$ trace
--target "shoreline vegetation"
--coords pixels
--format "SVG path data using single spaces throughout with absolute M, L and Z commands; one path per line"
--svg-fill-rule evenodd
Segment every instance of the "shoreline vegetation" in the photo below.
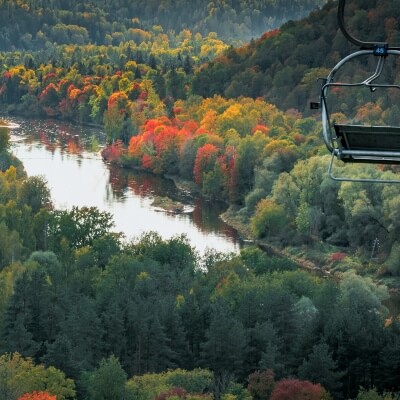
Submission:
M 178 189 L 155 178 L 160 187 L 152 198 L 157 228 L 164 213 L 189 212 L 186 205 L 199 196 L 228 205 L 220 218 L 238 231 L 249 245 L 237 253 L 222 253 L 213 248 L 200 255 L 185 234 L 165 239 L 153 230 L 127 242 L 114 230 L 112 213 L 93 207 L 54 208 L 45 178 L 28 176 L 10 152 L 8 129 L 0 127 L 0 385 L 11 400 L 29 400 L 39 388 L 60 400 L 126 399 L 131 400 L 218 400 L 297 399 L 303 395 L 313 399 L 395 400 L 400 395 L 400 295 L 400 187 L 332 181 L 327 173 L 330 157 L 321 137 L 321 113 L 308 107 L 319 95 L 321 80 L 349 51 L 349 45 L 337 25 L 337 1 L 313 0 L 275 0 L 255 1 L 183 2 L 180 8 L 171 0 L 147 2 L 122 0 L 75 2 L 44 0 L 1 1 L 0 105 L 11 114 L 104 126 L 101 156 L 106 162 L 172 179 Z M 330 121 L 366 125 L 400 126 L 399 95 L 378 90 L 358 96 L 344 87 L 330 92 Z M 353 0 L 345 20 L 354 35 L 388 41 L 399 40 L 397 2 L 386 0 Z M 392 178 L 400 172 L 395 165 L 337 165 L 338 176 Z M 294 5 L 305 11 L 320 5 L 307 18 L 289 21 L 256 37 L 259 31 L 274 14 L 290 17 Z M 335 82 L 349 82 L 358 76 L 371 76 L 371 63 L 347 64 L 345 70 L 335 75 Z M 225 34 L 255 38 L 238 46 L 224 41 Z M 398 64 L 387 62 L 384 73 L 396 81 Z M 66 143 L 68 151 L 74 152 L 81 133 Z M 38 134 L 43 144 L 53 140 L 43 128 Z M 217 207 L 207 214 L 215 222 Z M 91 146 L 99 151 L 99 142 L 92 140 Z M 65 187 L 62 173 L 55 178 Z
M 360 260 L 350 254 L 347 249 L 325 246 L 323 242 L 318 243 L 318 239 L 312 240 L 307 244 L 299 246 L 292 246 L 289 251 L 273 236 L 267 240 L 254 237 L 249 219 L 242 216 L 238 206 L 220 199 L 227 205 L 228 209 L 219 216 L 223 222 L 235 229 L 243 242 L 254 245 L 263 250 L 266 254 L 288 259 L 303 269 L 319 276 L 328 277 L 339 280 L 342 273 L 341 264 L 346 265 L 348 261 L 357 273 L 365 274 L 362 269 L 365 265 L 365 261 Z M 199 187 L 195 182 L 184 179 L 177 175 L 169 174 L 160 174 L 166 179 L 172 180 L 179 191 L 187 198 L 193 198 L 197 196 L 204 196 Z M 187 212 L 184 204 L 165 196 L 156 196 L 152 202 L 152 206 L 166 212 L 176 214 Z M 104 155 L 107 151 L 107 147 L 112 145 L 107 145 L 100 151 L 104 162 L 115 163 L 118 167 L 154 173 L 141 166 L 133 165 L 127 162 L 122 151 L 123 157 L 113 157 L 109 159 Z M 366 274 L 372 276 L 377 283 L 386 285 L 389 291 L 395 294 L 400 294 L 400 282 L 396 279 L 378 275 L 371 268 Z M 83 123 L 78 121 L 70 121 L 73 123 L 84 126 L 91 126 L 92 124 Z M 339 262 L 331 259 L 335 254 L 341 254 Z M 320 248 L 321 252 L 316 251 L 316 255 L 312 248 L 316 246 Z M 1 119 L 0 123 L 7 123 Z M 306 248 L 311 248 L 309 253 Z
M 139 40 L 101 46 L 73 45 L 49 45 L 50 59 L 42 60 L 42 53 L 2 52 L 3 68 L 0 78 L 0 101 L 9 111 L 99 124 L 103 124 L 110 147 L 108 160 L 120 160 L 122 166 L 140 167 L 160 175 L 177 175 L 193 183 L 201 194 L 210 199 L 221 199 L 237 209 L 237 221 L 227 214 L 231 224 L 237 224 L 248 241 L 248 230 L 256 240 L 277 239 L 278 248 L 292 246 L 302 249 L 302 258 L 310 258 L 316 265 L 332 265 L 341 273 L 348 268 L 397 280 L 400 275 L 397 205 L 400 201 L 400 194 L 397 189 L 390 191 L 363 186 L 333 184 L 326 176 L 327 156 L 320 135 L 320 122 L 315 114 L 305 106 L 314 95 L 316 77 L 326 76 L 326 66 L 346 50 L 336 36 L 336 6 L 329 1 L 324 8 L 302 21 L 292 21 L 239 48 L 228 47 L 215 36 L 202 37 L 186 32 L 174 40 L 160 29 L 148 33 L 136 31 Z M 391 120 L 398 114 L 387 101 L 376 101 L 383 107 L 354 101 L 353 96 L 344 93 L 337 100 L 338 109 L 334 116 L 339 122 L 346 118 L 341 110 L 344 103 L 347 116 L 362 123 L 396 123 Z M 395 171 L 388 168 L 374 168 L 368 165 L 361 169 L 350 165 L 354 177 L 371 172 L 371 176 L 392 176 Z M 381 244 L 370 263 L 371 248 L 377 239 Z M 289 47 L 303 49 L 290 55 L 285 52 Z M 316 33 L 321 39 L 316 53 L 314 39 Z M 283 68 L 275 63 L 279 61 L 289 63 Z M 371 29 L 376 27 L 378 21 L 371 21 Z M 392 14 L 387 6 L 384 16 Z M 241 227 L 242 222 L 252 226 Z

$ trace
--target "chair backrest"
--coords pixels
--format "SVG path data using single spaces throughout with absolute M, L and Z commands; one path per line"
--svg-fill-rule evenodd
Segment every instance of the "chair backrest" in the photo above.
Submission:
M 359 162 L 382 163 L 400 164 L 400 127 L 384 126 L 368 126 L 340 124 L 334 124 L 339 149 L 338 154 L 339 158 L 346 162 Z

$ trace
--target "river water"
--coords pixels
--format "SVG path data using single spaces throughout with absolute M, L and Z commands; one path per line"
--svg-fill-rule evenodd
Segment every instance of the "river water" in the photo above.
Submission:
M 207 249 L 214 249 L 221 252 L 238 252 L 241 244 L 237 232 L 222 221 L 219 216 L 227 206 L 197 198 L 193 199 L 178 191 L 172 181 L 149 174 L 120 168 L 104 163 L 95 144 L 104 142 L 104 135 L 101 130 L 53 120 L 35 120 L 5 117 L 13 125 L 11 132 L 11 150 L 23 163 L 28 176 L 41 175 L 47 180 L 55 207 L 68 210 L 74 206 L 95 206 L 112 214 L 115 224 L 114 231 L 122 232 L 127 240 L 139 237 L 143 232 L 156 231 L 165 239 L 176 235 L 185 234 L 192 245 L 202 254 Z M 155 196 L 166 196 L 185 204 L 184 212 L 179 214 L 170 213 L 152 206 Z

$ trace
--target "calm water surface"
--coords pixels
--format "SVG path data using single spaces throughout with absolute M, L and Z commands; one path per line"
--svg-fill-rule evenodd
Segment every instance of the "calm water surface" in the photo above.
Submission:
M 153 175 L 123 169 L 103 163 L 98 151 L 88 150 L 93 147 L 93 138 L 102 143 L 105 137 L 100 130 L 52 120 L 28 120 L 17 118 L 7 118 L 8 121 L 17 125 L 11 131 L 12 151 L 23 163 L 28 175 L 41 175 L 47 180 L 56 208 L 69 209 L 73 206 L 95 206 L 104 211 L 109 211 L 114 217 L 115 231 L 122 232 L 128 240 L 139 236 L 146 231 L 156 231 L 165 239 L 184 233 L 201 254 L 209 247 L 224 252 L 237 252 L 240 247 L 240 241 L 235 230 L 226 225 L 218 216 L 224 210 L 224 206 L 199 199 L 191 199 L 179 192 L 171 181 Z M 181 214 L 172 214 L 151 206 L 155 196 L 166 196 L 185 203 L 185 212 Z

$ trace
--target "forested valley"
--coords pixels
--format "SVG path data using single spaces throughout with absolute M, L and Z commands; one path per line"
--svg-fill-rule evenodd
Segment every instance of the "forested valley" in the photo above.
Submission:
M 143 30 L 147 31 L 154 26 L 161 27 L 167 32 L 172 31 L 177 34 L 184 29 L 189 29 L 194 33 L 206 35 L 210 32 L 215 32 L 225 41 L 232 43 L 244 42 L 259 36 L 264 32 L 278 27 L 284 22 L 290 19 L 300 19 L 317 7 L 322 6 L 327 0 L 293 0 L 289 2 L 282 0 L 205 1 L 185 0 L 176 1 L 166 0 L 161 1 L 93 0 L 72 3 L 65 0 L 1 0 L 0 5 L 0 50 L 9 50 L 13 48 L 40 49 L 47 43 L 68 44 L 77 44 L 118 45 L 123 42 L 133 40 L 139 45 L 142 39 Z
M 104 399 L 221 399 L 225 400 L 342 399 L 397 399 L 400 391 L 400 318 L 397 311 L 386 307 L 390 294 L 400 289 L 400 186 L 333 182 L 326 173 L 329 157 L 322 143 L 320 114 L 307 105 L 318 96 L 318 78 L 326 77 L 329 68 L 352 50 L 336 27 L 337 2 L 239 2 L 181 3 L 179 18 L 174 3 L 94 1 L 69 5 L 62 1 L 0 1 L 2 24 L 0 99 L 2 114 L 58 119 L 103 127 L 107 138 L 102 154 L 106 161 L 127 168 L 136 168 L 190 183 L 202 197 L 226 201 L 229 208 L 223 217 L 256 245 L 243 248 L 239 254 L 224 254 L 211 250 L 201 256 L 184 235 L 164 239 L 154 231 L 128 242 L 114 228 L 111 214 L 93 207 L 55 209 L 45 179 L 27 175 L 21 162 L 9 151 L 10 130 L 0 126 L 0 400 Z M 359 123 L 398 124 L 398 93 L 354 95 L 340 91 L 333 98 L 336 119 Z M 400 43 L 398 1 L 353 0 L 348 8 L 348 24 L 358 34 Z M 398 172 L 395 166 L 342 166 L 354 176 L 394 177 Z M 369 73 L 369 64 L 348 68 L 343 80 Z M 266 23 L 274 24 L 320 6 L 306 18 L 277 27 Z M 400 76 L 393 62 L 384 73 L 395 81 Z M 237 39 L 254 38 L 235 48 L 228 33 Z M 315 268 L 320 273 L 312 274 L 299 266 Z M 265 33 L 255 38 L 263 25 Z

